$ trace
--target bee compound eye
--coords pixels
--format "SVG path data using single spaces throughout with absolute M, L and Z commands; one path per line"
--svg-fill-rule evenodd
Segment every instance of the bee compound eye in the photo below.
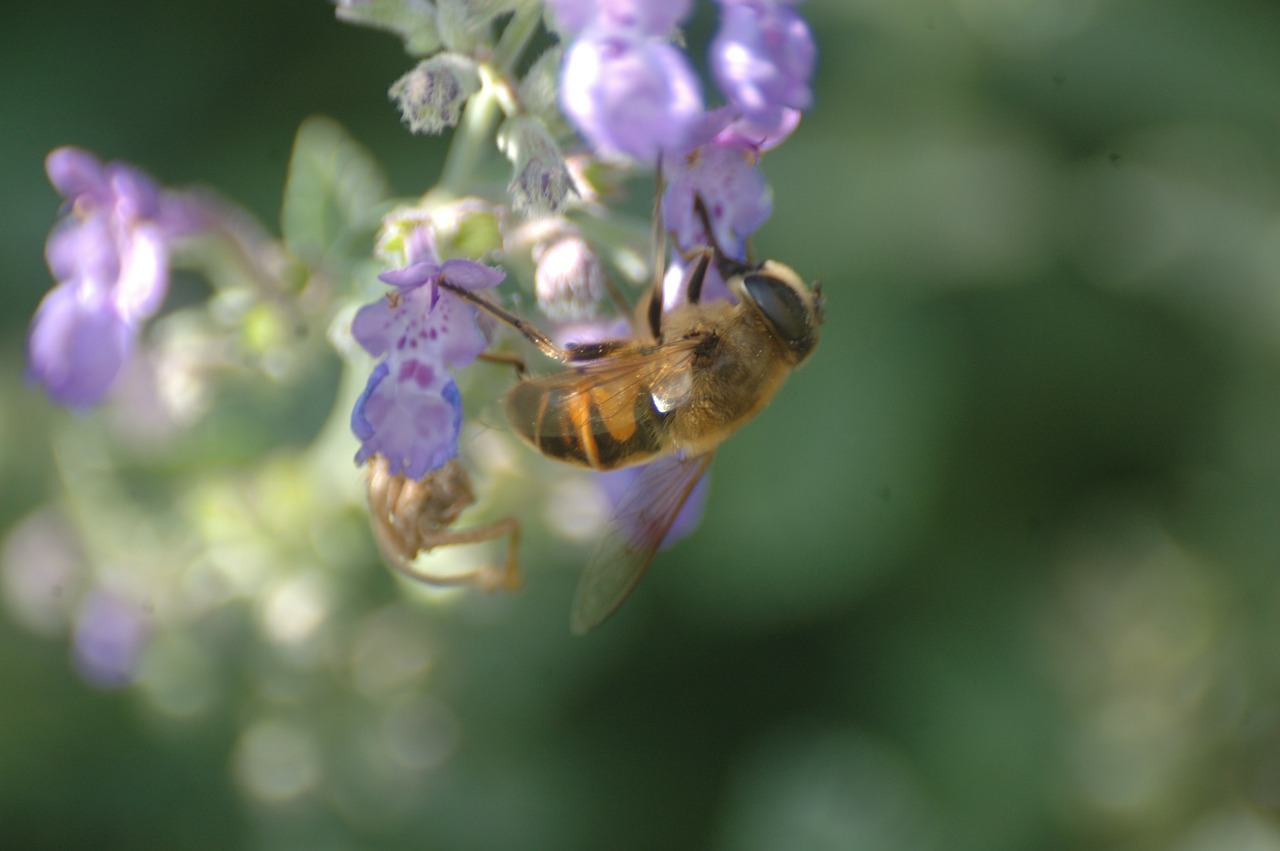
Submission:
M 743 286 L 755 306 L 781 337 L 794 347 L 807 347 L 812 337 L 812 330 L 809 307 L 792 286 L 777 277 L 763 273 L 751 273 L 743 278 Z

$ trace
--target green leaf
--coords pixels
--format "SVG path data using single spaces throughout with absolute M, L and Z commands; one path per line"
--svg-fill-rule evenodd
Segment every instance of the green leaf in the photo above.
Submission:
M 324 117 L 310 117 L 300 126 L 291 157 L 283 202 L 281 228 L 288 249 L 310 267 L 336 272 L 348 269 L 371 253 L 373 233 L 390 194 L 389 184 L 376 160 L 336 122 Z
M 341 0 L 336 10 L 337 17 L 346 22 L 384 30 L 399 36 L 404 43 L 406 52 L 413 56 L 427 56 L 439 49 L 441 43 L 437 23 L 437 15 L 435 7 L 425 0 Z

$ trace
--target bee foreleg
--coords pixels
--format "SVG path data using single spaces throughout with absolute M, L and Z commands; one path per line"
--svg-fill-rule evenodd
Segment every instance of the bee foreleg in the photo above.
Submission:
M 523 378 L 527 373 L 527 367 L 523 358 L 515 354 L 506 352 L 483 352 L 476 357 L 490 363 L 513 366 L 519 378 Z
M 726 255 L 723 251 L 716 238 L 705 202 L 699 193 L 694 195 L 694 210 L 702 225 L 719 271 L 726 281 L 736 275 L 742 274 L 756 267 L 746 264 Z
M 492 302 L 470 291 L 442 280 L 437 284 L 515 329 L 546 356 L 564 363 L 568 362 L 571 358 L 570 354 L 530 323 Z

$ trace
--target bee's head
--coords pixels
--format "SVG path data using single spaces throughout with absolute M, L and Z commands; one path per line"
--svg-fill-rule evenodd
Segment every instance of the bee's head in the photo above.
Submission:
M 741 270 L 729 284 L 732 291 L 759 314 L 776 337 L 787 345 L 796 365 L 806 359 L 818 341 L 818 327 L 823 320 L 825 303 L 820 284 L 811 288 L 789 267 L 769 259 L 758 266 Z

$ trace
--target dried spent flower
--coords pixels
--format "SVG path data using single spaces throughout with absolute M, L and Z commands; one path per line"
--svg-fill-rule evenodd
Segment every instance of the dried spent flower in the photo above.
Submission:
M 487 591 L 518 588 L 522 584 L 517 559 L 519 528 L 514 518 L 503 518 L 488 524 L 464 529 L 453 528 L 461 513 L 475 501 L 468 472 L 456 458 L 418 479 L 391 472 L 387 460 L 376 453 L 368 459 L 368 494 L 371 527 L 380 552 L 395 569 L 412 579 L 434 585 L 473 585 Z M 439 547 L 479 543 L 502 537 L 508 537 L 507 558 L 501 568 L 486 564 L 473 570 L 457 573 L 434 572 L 415 564 L 419 554 Z

